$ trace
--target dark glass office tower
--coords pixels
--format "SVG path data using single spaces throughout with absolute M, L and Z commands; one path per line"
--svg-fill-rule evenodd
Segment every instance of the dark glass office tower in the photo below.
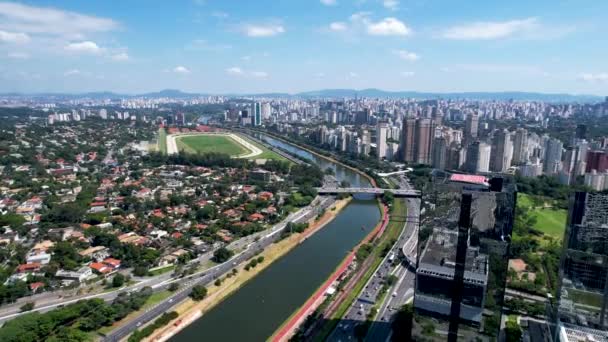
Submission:
M 508 262 L 508 253 L 514 218 L 517 191 L 514 182 L 507 178 L 496 178 L 488 179 L 483 176 L 454 175 L 434 182 L 433 190 L 428 199 L 432 204 L 429 212 L 424 214 L 419 235 L 414 309 L 413 338 L 418 341 L 488 341 L 496 339 L 499 333 Z
M 567 227 L 564 240 L 564 248 L 561 260 L 560 273 L 560 284 L 555 307 L 553 327 L 556 341 L 608 341 L 608 208 L 608 194 L 577 192 L 572 196 Z

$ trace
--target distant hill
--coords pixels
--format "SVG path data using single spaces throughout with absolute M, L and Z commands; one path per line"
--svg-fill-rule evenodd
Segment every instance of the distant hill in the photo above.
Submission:
M 349 89 L 329 89 L 298 93 L 296 96 L 310 98 L 341 98 L 346 97 L 350 98 L 354 97 L 379 98 L 407 98 L 430 99 L 465 99 L 488 100 L 516 100 L 520 101 L 529 100 L 534 100 L 550 102 L 596 102 L 605 100 L 602 97 L 593 95 L 554 94 L 530 92 L 464 92 L 442 93 L 407 91 L 386 91 L 374 88 L 361 90 Z
M 362 90 L 350 89 L 328 89 L 302 92 L 294 94 L 282 93 L 233 94 L 214 94 L 232 97 L 282 98 L 352 98 L 356 97 L 375 98 L 405 98 L 428 99 L 460 99 L 483 100 L 497 100 L 504 101 L 508 100 L 525 101 L 566 102 L 599 102 L 604 101 L 603 97 L 592 95 L 577 95 L 561 93 L 557 94 L 529 92 L 458 92 L 442 93 L 407 91 L 387 91 L 371 88 Z M 40 93 L 30 94 L 10 93 L 0 94 L 1 97 L 24 98 L 69 99 L 81 98 L 100 99 L 114 99 L 140 97 L 153 98 L 192 98 L 211 94 L 189 93 L 174 89 L 166 89 L 160 91 L 134 95 L 113 93 L 114 92 L 93 92 L 76 94 L 64 93 Z

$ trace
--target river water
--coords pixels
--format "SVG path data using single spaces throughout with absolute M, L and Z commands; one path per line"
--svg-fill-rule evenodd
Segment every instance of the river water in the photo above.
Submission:
M 376 201 L 364 200 L 353 200 L 333 221 L 271 265 L 236 292 L 170 340 L 174 342 L 199 341 L 264 341 L 296 310 L 297 310 L 332 273 L 350 250 L 359 243 L 380 220 L 380 214 Z M 331 167 L 339 181 L 345 180 L 354 186 L 369 186 L 368 179 L 349 169 L 313 155 L 296 147 L 266 136 L 260 136 L 269 144 L 282 148 L 312 161 L 324 169 Z

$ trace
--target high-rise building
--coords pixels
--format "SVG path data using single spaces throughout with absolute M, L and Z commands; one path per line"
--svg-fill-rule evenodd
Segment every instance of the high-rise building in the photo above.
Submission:
M 260 126 L 262 122 L 262 116 L 261 105 L 258 101 L 253 103 L 252 116 L 252 125 L 255 126 Z
M 509 168 L 511 164 L 512 154 L 512 145 L 511 136 L 508 130 L 504 129 L 497 132 L 494 136 L 492 143 L 492 153 L 490 163 L 490 170 L 494 172 L 505 172 Z
M 431 148 L 433 137 L 432 133 L 433 133 L 432 121 L 429 119 L 418 119 L 416 123 L 415 138 L 415 162 L 419 164 L 430 164 L 431 160 Z
M 509 243 L 513 225 L 517 192 L 514 181 L 507 178 L 494 178 L 489 180 L 482 176 L 454 174 L 448 180 L 433 184 L 429 197 L 435 206 L 424 215 L 434 218 L 426 221 L 423 216 L 419 232 L 415 290 L 414 301 L 413 340 L 436 341 L 485 341 L 498 340 L 507 275 Z
M 469 143 L 473 141 L 477 138 L 478 134 L 479 118 L 477 114 L 472 113 L 467 115 L 465 123 L 465 140 Z
M 261 110 L 262 114 L 262 118 L 263 120 L 267 120 L 270 118 L 271 112 L 271 107 L 270 103 L 266 102 L 262 104 Z
M 438 137 L 434 139 L 432 150 L 432 167 L 439 169 L 445 169 L 447 165 L 448 155 L 448 148 L 446 139 L 443 137 Z
M 465 171 L 472 173 L 485 173 L 489 172 L 490 164 L 491 150 L 491 146 L 482 142 L 476 141 L 471 143 L 467 149 L 466 156 Z
M 557 296 L 557 304 L 554 309 L 553 325 L 556 341 L 608 341 L 608 194 L 577 192 L 572 196 L 565 236 L 561 264 L 558 277 L 559 281 Z
M 389 127 L 387 122 L 383 121 L 379 121 L 377 124 L 376 138 L 377 152 L 377 157 L 379 161 L 386 157 L 387 149 L 387 141 L 388 129 Z
M 416 119 L 412 118 L 408 118 L 403 121 L 403 127 L 401 132 L 402 136 L 401 141 L 401 151 L 404 162 L 414 162 L 415 143 Z
M 551 138 L 546 141 L 545 147 L 545 151 L 543 165 L 543 172 L 546 174 L 553 175 L 560 171 L 561 167 L 561 162 L 563 150 L 563 143 L 559 139 Z
M 517 165 L 525 164 L 528 160 L 528 145 L 527 138 L 528 134 L 526 129 L 519 127 L 516 131 L 514 136 L 513 145 L 513 153 L 512 164 Z

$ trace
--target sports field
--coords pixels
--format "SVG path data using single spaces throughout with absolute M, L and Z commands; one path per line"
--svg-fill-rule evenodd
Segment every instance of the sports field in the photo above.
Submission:
M 533 202 L 529 195 L 518 193 L 517 202 L 518 206 L 527 208 L 532 216 L 536 218 L 537 221 L 534 228 L 539 230 L 548 235 L 562 240 L 564 234 L 567 217 L 567 211 L 563 209 L 555 209 L 548 207 L 543 208 L 539 207 L 533 207 Z
M 197 154 L 199 153 L 204 154 L 213 152 L 227 154 L 231 156 L 239 156 L 251 152 L 228 136 L 220 135 L 196 135 L 194 136 L 177 137 L 178 150 Z

